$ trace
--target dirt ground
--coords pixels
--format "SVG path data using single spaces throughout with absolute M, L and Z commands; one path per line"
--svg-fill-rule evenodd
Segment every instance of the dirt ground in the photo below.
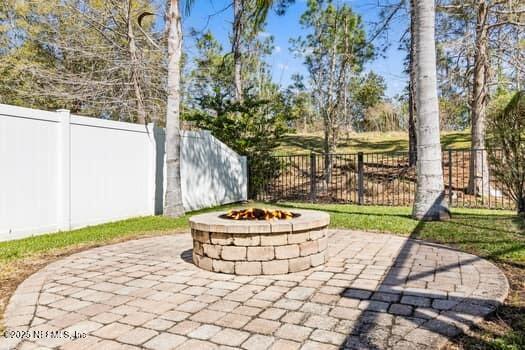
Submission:
M 473 328 L 465 334 L 455 338 L 444 347 L 444 350 L 479 350 L 500 349 L 517 350 L 522 349 L 525 344 L 525 267 L 514 266 L 506 264 L 497 264 L 500 269 L 505 273 L 510 284 L 510 293 L 506 300 L 504 305 L 499 308 L 485 321 L 478 326 Z
M 290 201 L 309 200 L 312 192 L 312 184 L 311 179 L 313 173 L 315 180 L 315 201 L 323 203 L 358 203 L 358 169 L 357 154 L 333 154 L 331 161 L 332 167 L 329 176 L 325 173 L 325 157 L 316 154 L 315 166 L 311 168 L 310 155 L 280 156 L 275 158 L 279 161 L 278 176 L 274 178 L 270 175 L 262 177 L 273 180 L 258 188 L 256 200 L 286 200 Z M 389 154 L 385 153 L 363 154 L 363 204 L 376 205 L 389 205 L 404 206 L 411 205 L 416 191 L 416 178 L 415 167 L 408 164 L 408 158 L 406 153 Z M 469 181 L 470 151 L 453 151 L 449 160 L 450 153 L 445 152 L 443 156 L 443 169 L 446 195 L 453 207 L 499 209 L 514 209 L 515 205 L 513 200 L 505 195 L 501 185 L 489 175 L 489 181 L 490 189 L 489 193 L 479 193 L 475 195 L 467 193 Z

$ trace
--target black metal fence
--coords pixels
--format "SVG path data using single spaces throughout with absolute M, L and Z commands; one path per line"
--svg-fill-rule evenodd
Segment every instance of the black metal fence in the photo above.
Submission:
M 351 203 L 367 205 L 412 206 L 416 188 L 416 179 L 415 166 L 409 164 L 409 153 L 390 153 L 318 154 L 272 156 L 266 168 L 259 168 L 256 175 L 250 166 L 250 199 L 269 201 L 283 200 L 334 203 Z M 515 202 L 507 196 L 502 185 L 491 176 L 490 165 L 486 164 L 485 150 L 450 150 L 443 151 L 442 160 L 446 194 L 451 207 L 461 207 L 503 209 L 515 209 Z M 473 161 L 480 165 L 477 178 L 479 186 L 469 186 L 470 168 Z

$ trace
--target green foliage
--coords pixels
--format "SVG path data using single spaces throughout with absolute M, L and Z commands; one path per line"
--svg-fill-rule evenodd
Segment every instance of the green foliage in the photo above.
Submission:
M 499 85 L 498 87 L 492 96 L 490 101 L 488 105 L 488 114 L 494 116 L 502 112 L 509 103 L 514 96 L 516 92 L 513 92 Z
M 358 110 L 362 112 L 368 108 L 374 106 L 383 100 L 386 89 L 386 84 L 384 78 L 372 71 L 364 76 L 355 77 L 352 81 L 350 86 L 350 90 L 352 93 L 352 97 Z
M 327 211 L 331 217 L 330 227 L 362 230 L 374 232 L 386 232 L 404 235 L 449 245 L 497 261 L 520 263 L 525 263 L 525 222 L 523 218 L 519 218 L 506 211 L 466 209 L 453 209 L 452 221 L 423 223 L 411 218 L 411 207 L 390 207 L 326 204 L 316 204 L 281 202 L 279 203 L 248 203 L 247 206 L 268 206 L 286 208 L 306 208 Z M 114 239 L 144 235 L 159 234 L 188 229 L 188 218 L 195 213 L 239 207 L 239 205 L 229 205 L 188 213 L 183 217 L 175 219 L 160 216 L 136 218 L 69 231 L 46 235 L 42 235 L 14 241 L 0 242 L 0 264 L 50 250 L 87 243 L 106 243 Z
M 289 118 L 285 112 L 283 101 L 257 99 L 255 96 L 247 96 L 243 104 L 225 98 L 224 92 L 216 90 L 214 95 L 204 96 L 199 100 L 199 104 L 202 109 L 192 111 L 184 115 L 184 119 L 193 122 L 200 128 L 210 130 L 212 134 L 240 154 L 250 156 L 256 153 L 266 153 L 272 150 L 277 144 L 277 140 L 289 129 L 287 125 Z
M 384 78 L 374 72 L 370 72 L 364 76 L 357 76 L 352 79 L 349 87 L 349 91 L 352 101 L 352 112 L 354 116 L 354 126 L 359 130 L 369 131 L 374 130 L 386 131 L 390 129 L 384 129 L 368 128 L 372 125 L 376 125 L 377 120 L 367 120 L 367 110 L 376 106 L 383 100 L 386 89 L 386 84 Z
M 331 1 L 324 1 L 308 0 L 306 11 L 301 16 L 300 23 L 308 34 L 291 41 L 294 51 L 303 59 L 308 71 L 315 109 L 322 121 L 324 136 L 324 152 L 328 153 L 336 151 L 337 140 L 342 126 L 351 124 L 351 113 L 360 108 L 350 96 L 352 92 L 351 83 L 362 72 L 364 64 L 373 57 L 373 46 L 367 41 L 364 27 L 361 17 L 352 10 L 350 6 L 337 4 Z M 330 168 L 330 164 L 326 164 L 326 169 Z M 366 105 L 366 101 L 361 101 Z
M 522 332 L 510 332 L 499 338 L 498 338 L 490 342 L 491 349 L 498 350 L 520 350 L 525 349 L 525 334 Z
M 214 94 L 218 89 L 224 98 L 233 99 L 234 91 L 232 82 L 233 72 L 233 59 L 232 55 L 224 55 L 222 46 L 214 37 L 212 33 L 208 31 L 196 39 L 197 54 L 193 60 L 193 68 L 190 72 L 186 83 L 185 102 L 188 109 L 199 108 L 200 101 L 205 99 Z
M 330 1 L 324 1 L 308 0 L 307 10 L 301 16 L 300 23 L 304 28 L 312 32 L 305 37 L 292 41 L 298 51 L 307 53 L 305 57 L 305 63 L 312 76 L 322 71 L 326 72 L 332 69 L 332 55 L 339 56 L 348 63 L 351 70 L 357 72 L 362 70 L 364 62 L 373 56 L 373 48 L 367 41 L 361 17 L 352 11 L 348 5 L 339 6 Z
M 363 206 L 344 204 L 319 204 L 284 202 L 279 202 L 278 206 L 293 208 L 315 209 L 328 212 L 331 217 L 330 226 L 336 228 L 353 229 L 374 232 L 383 232 L 399 234 L 410 237 L 445 244 L 483 257 L 495 261 L 525 264 L 525 219 L 517 217 L 511 212 L 495 210 L 452 208 L 452 220 L 437 222 L 422 222 L 411 218 L 411 207 Z
M 469 127 L 470 122 L 469 117 L 469 107 L 467 101 L 460 96 L 456 95 L 453 95 L 449 97 L 440 97 L 439 101 L 440 117 L 440 124 L 441 130 L 450 130 L 448 131 L 457 130 L 464 130 Z
M 204 96 L 199 100 L 200 109 L 196 109 L 184 115 L 184 119 L 193 122 L 197 127 L 208 130 L 216 137 L 238 153 L 247 156 L 250 169 L 250 188 L 259 188 L 278 175 L 278 164 L 275 159 L 269 156 L 273 150 L 278 144 L 278 140 L 289 130 L 288 125 L 292 117 L 287 112 L 283 101 L 278 94 L 271 100 L 265 100 L 252 96 L 247 95 L 242 103 L 227 99 L 224 93 L 217 88 L 214 95 Z
M 244 57 L 244 98 L 242 102 L 236 101 L 234 97 L 234 88 L 232 83 L 233 69 L 232 55 L 224 54 L 221 46 L 209 31 L 197 39 L 198 53 L 193 61 L 194 67 L 190 75 L 182 119 L 192 122 L 197 127 L 208 130 L 216 137 L 238 153 L 249 158 L 251 188 L 258 188 L 278 174 L 279 165 L 273 158 L 268 157 L 278 144 L 278 140 L 286 133 L 290 131 L 290 126 L 297 113 L 290 113 L 294 107 L 290 105 L 289 101 L 271 81 L 269 70 L 263 60 L 265 55 L 271 53 L 272 39 L 266 39 L 261 42 L 254 41 L 250 44 L 256 50 Z
M 516 93 L 504 109 L 498 111 L 495 106 L 488 118 L 487 129 L 487 144 L 489 160 L 492 166 L 492 172 L 495 178 L 499 180 L 505 187 L 506 192 L 517 202 L 518 213 L 525 215 L 525 91 L 521 91 Z
M 88 244 L 107 244 L 114 240 L 157 234 L 165 234 L 188 229 L 188 218 L 193 215 L 203 212 L 216 210 L 218 208 L 214 207 L 197 211 L 186 213 L 183 217 L 175 218 L 171 218 L 163 216 L 156 216 L 140 217 L 124 220 L 67 231 L 49 234 L 39 235 L 32 237 L 4 242 L 0 242 L 0 270 L 3 263 L 41 253 L 46 253 L 54 250 Z M 224 209 L 233 207 L 230 205 L 220 207 Z
M 311 125 L 315 116 L 312 98 L 310 92 L 306 90 L 303 76 L 298 74 L 293 74 L 291 77 L 292 83 L 284 93 L 285 102 L 287 107 L 287 113 L 296 121 L 295 125 L 297 130 L 300 122 L 304 132 L 307 129 L 308 125 Z

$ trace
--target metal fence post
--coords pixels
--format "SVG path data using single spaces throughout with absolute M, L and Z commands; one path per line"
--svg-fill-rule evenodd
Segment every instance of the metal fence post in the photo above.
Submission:
M 251 182 L 251 168 L 250 166 L 251 164 L 249 156 L 245 156 L 246 171 L 247 179 L 247 200 L 251 199 L 255 199 L 257 198 L 253 198 L 253 185 Z
M 453 197 L 452 188 L 452 167 L 453 163 L 452 158 L 452 149 L 448 149 L 448 160 L 449 164 L 448 182 L 448 199 L 449 205 L 451 208 L 452 204 Z
M 311 153 L 310 156 L 310 199 L 313 203 L 316 199 L 316 157 L 315 153 Z
M 358 162 L 357 166 L 358 174 L 358 179 L 357 183 L 358 187 L 358 204 L 360 205 L 364 204 L 364 171 L 363 156 L 363 152 L 359 152 L 358 155 Z

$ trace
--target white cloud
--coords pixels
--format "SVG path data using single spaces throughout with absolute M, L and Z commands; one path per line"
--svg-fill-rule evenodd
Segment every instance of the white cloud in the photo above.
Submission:
M 262 31 L 258 33 L 258 36 L 264 38 L 269 37 L 272 35 L 268 32 L 266 32 Z
M 274 51 L 276 53 L 280 53 L 282 50 L 280 46 L 275 46 Z
M 280 63 L 279 65 L 278 63 L 278 68 L 282 70 L 288 70 L 289 66 L 286 64 L 284 64 Z

